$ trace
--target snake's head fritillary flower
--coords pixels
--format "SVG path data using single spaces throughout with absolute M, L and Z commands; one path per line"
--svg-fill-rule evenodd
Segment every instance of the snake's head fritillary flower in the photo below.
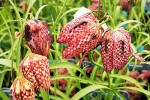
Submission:
M 101 53 L 102 59 L 104 66 L 104 70 L 107 72 L 113 71 L 111 70 L 114 68 L 118 70 L 121 70 L 126 64 L 131 53 L 137 60 L 138 60 L 143 62 L 144 60 L 144 59 L 136 55 L 132 50 L 130 46 L 131 40 L 131 38 L 129 32 L 123 29 L 123 28 L 119 28 L 116 30 L 108 29 L 105 33 L 102 40 L 102 44 Z
M 91 4 L 88 8 L 91 10 L 97 10 L 99 5 L 98 2 L 98 0 L 91 0 L 92 2 L 92 6 Z M 102 6 L 102 5 L 101 4 L 101 6 Z
M 137 77 L 141 74 L 137 71 L 132 71 L 134 72 L 131 72 L 129 76 L 133 78 L 139 78 Z
M 32 52 L 38 54 L 46 56 L 48 55 L 50 48 L 50 44 L 51 40 L 52 40 L 50 35 L 49 34 L 48 24 L 45 22 L 38 20 L 34 19 L 36 20 L 31 20 L 27 21 L 27 23 L 25 27 L 24 38 L 25 36 L 26 44 L 28 45 Z
M 142 72 L 144 73 L 140 74 L 138 78 L 143 80 L 147 80 L 150 79 L 150 72 L 149 71 L 145 71 L 147 72 Z
M 50 74 L 48 60 L 46 57 L 41 55 L 35 54 L 31 53 L 33 54 L 31 54 L 24 58 L 20 64 L 21 69 L 24 76 L 24 77 L 33 83 L 34 83 L 35 87 L 35 90 L 38 94 L 40 91 L 40 86 L 46 91 L 48 91 L 50 87 Z
M 121 5 L 123 10 L 129 11 L 131 7 L 136 5 L 138 1 L 139 0 L 119 0 L 119 5 Z
M 65 25 L 63 29 L 62 29 L 58 39 L 57 40 L 58 44 L 59 43 L 67 44 L 68 45 L 63 51 L 62 57 L 66 59 L 73 57 L 83 52 L 84 52 L 83 59 L 85 56 L 90 50 L 94 48 L 99 44 L 101 36 L 101 29 L 100 31 L 97 25 L 98 21 L 97 20 L 92 14 L 90 10 L 82 7 L 82 8 L 78 10 L 76 14 L 73 16 L 75 17 L 72 21 Z
M 17 77 L 14 81 L 10 89 L 10 90 L 12 94 L 13 100 L 34 100 L 34 87 L 33 83 L 32 83 L 23 77 Z

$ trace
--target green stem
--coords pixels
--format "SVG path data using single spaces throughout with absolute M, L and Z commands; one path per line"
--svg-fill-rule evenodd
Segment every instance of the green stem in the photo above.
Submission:
M 108 87 L 111 88 L 111 84 L 110 77 L 109 73 L 107 73 L 108 81 Z
M 114 28 L 115 30 L 115 24 L 113 18 L 110 16 L 109 16 L 112 23 L 113 30 Z
M 102 0 L 98 0 L 98 13 L 97 18 L 100 19 L 100 1 Z
M 108 86 L 111 90 L 111 81 L 109 73 L 107 73 L 108 81 Z M 108 93 L 107 100 L 111 100 L 111 92 L 109 90 Z

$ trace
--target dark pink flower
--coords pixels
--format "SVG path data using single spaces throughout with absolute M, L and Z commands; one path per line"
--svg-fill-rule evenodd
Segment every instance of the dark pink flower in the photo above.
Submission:
M 119 3 L 117 4 L 121 5 L 123 10 L 129 11 L 131 7 L 136 5 L 138 1 L 139 0 L 119 0 Z
M 150 72 L 148 71 L 146 71 L 144 72 L 137 77 L 144 80 L 148 80 L 149 77 L 150 79 Z
M 118 28 L 118 29 L 113 31 L 112 29 L 108 29 L 105 33 L 102 40 L 102 44 L 101 53 L 102 59 L 104 66 L 104 70 L 107 72 L 113 71 L 111 70 L 114 68 L 118 70 L 121 70 L 126 64 L 131 53 L 137 60 L 142 61 L 144 61 L 144 59 L 136 55 L 132 50 L 130 46 L 131 40 L 131 38 L 129 32 L 125 30 L 122 28 Z
M 24 35 L 26 42 L 26 43 L 29 47 L 33 53 L 39 54 L 41 55 L 48 56 L 48 52 L 49 54 L 51 40 L 52 40 L 49 34 L 49 31 L 48 26 L 46 22 L 43 22 L 39 20 L 30 20 L 28 21 L 27 22 L 27 23 L 25 27 L 25 31 Z
M 88 9 L 93 10 L 98 10 L 98 5 L 99 7 L 98 0 L 90 0 L 93 2 L 92 5 L 89 6 Z M 100 17 L 101 19 L 104 15 L 101 11 L 100 13 Z M 102 2 L 100 2 L 100 10 L 102 10 Z
M 139 78 L 137 77 L 141 74 L 137 71 L 133 71 L 135 72 L 131 72 L 129 76 L 133 78 Z
M 35 90 L 38 94 L 40 91 L 40 85 L 44 90 L 48 91 L 50 88 L 50 74 L 48 60 L 46 57 L 41 55 L 35 54 L 31 53 L 33 54 L 31 54 L 24 58 L 20 64 L 20 67 L 22 71 L 24 77 L 33 83 L 34 83 L 35 89 L 37 90 Z
M 84 52 L 83 59 L 85 56 L 90 50 L 94 48 L 99 44 L 101 37 L 101 29 L 100 31 L 97 25 L 97 23 L 98 23 L 96 18 L 90 13 L 85 13 L 87 14 L 82 15 L 77 18 L 73 19 L 72 21 L 65 25 L 60 34 L 58 39 L 57 40 L 58 43 L 68 44 L 68 46 L 64 49 L 63 54 L 62 53 L 63 58 L 67 59 L 75 56 L 83 52 Z

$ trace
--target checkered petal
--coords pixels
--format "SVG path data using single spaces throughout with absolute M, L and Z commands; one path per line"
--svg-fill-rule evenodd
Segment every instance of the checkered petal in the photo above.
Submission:
M 111 72 L 113 68 L 118 69 L 116 70 L 121 70 L 126 64 L 130 55 L 130 54 L 134 54 L 134 56 L 137 60 L 142 61 L 144 61 L 144 59 L 138 56 L 133 53 L 130 46 L 131 40 L 131 38 L 129 32 L 123 29 L 124 28 L 120 28 L 114 31 L 110 29 L 106 31 L 103 37 L 102 42 L 102 48 L 100 52 L 101 52 L 102 59 L 104 66 L 104 70 L 107 72 Z
M 58 43 L 69 44 L 71 39 L 77 38 L 75 37 L 79 35 L 82 28 L 82 24 L 90 22 L 97 22 L 96 18 L 90 13 L 86 13 L 88 14 L 85 14 L 81 16 L 78 18 L 73 19 L 72 21 L 65 25 L 60 34 L 58 39 L 57 40 Z M 81 27 L 79 31 L 80 32 L 77 32 L 78 30 L 77 31 L 78 28 L 76 27 L 80 26 Z M 76 31 L 76 32 L 72 32 L 72 31 Z
M 33 83 L 32 83 L 23 77 L 21 76 L 22 77 L 17 77 L 14 81 L 11 87 L 10 86 L 10 90 L 12 94 L 12 99 L 15 100 L 35 100 L 34 93 L 34 87 Z
M 86 13 L 88 14 L 85 14 L 71 21 L 71 22 L 66 25 L 65 26 L 62 30 L 58 39 L 57 42 L 67 44 L 69 45 L 64 49 L 63 54 L 62 53 L 63 58 L 67 59 L 75 56 L 79 54 L 80 53 L 85 52 L 83 57 L 82 60 L 85 56 L 90 50 L 94 48 L 99 44 L 101 36 L 101 32 L 97 25 L 97 19 L 90 13 Z
M 31 54 L 29 55 L 25 58 L 23 60 L 20 64 L 20 67 L 22 71 L 24 77 L 33 83 L 34 83 L 36 92 L 39 93 L 40 91 L 40 86 L 46 91 L 48 91 L 50 87 L 50 75 L 49 68 L 48 59 L 44 56 L 39 55 L 35 54 Z
M 39 20 L 30 20 L 28 21 L 27 22 L 27 23 L 25 27 L 24 38 L 25 36 L 26 43 L 29 47 L 33 53 L 39 54 L 41 55 L 48 56 L 48 55 L 50 48 L 50 44 L 52 40 L 51 36 L 49 35 L 49 31 L 48 26 L 46 22 L 43 22 Z

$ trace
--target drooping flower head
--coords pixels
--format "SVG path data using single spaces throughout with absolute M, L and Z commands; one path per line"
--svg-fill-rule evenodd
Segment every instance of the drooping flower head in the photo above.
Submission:
M 130 46 L 131 40 L 131 38 L 129 32 L 125 30 L 122 28 L 118 28 L 118 29 L 113 31 L 112 29 L 108 29 L 105 33 L 102 40 L 102 44 L 101 53 L 102 59 L 104 66 L 104 70 L 107 72 L 113 71 L 111 70 L 114 68 L 118 70 L 121 70 L 126 64 L 131 53 L 137 60 L 142 61 L 144 61 L 144 59 L 136 55 L 132 50 Z
M 12 94 L 13 100 L 34 100 L 34 87 L 33 83 L 32 83 L 23 77 L 17 77 L 14 81 L 10 89 L 10 90 Z
M 35 90 L 38 94 L 40 91 L 40 86 L 46 91 L 48 91 L 50 87 L 50 74 L 48 60 L 45 56 L 37 55 L 39 54 L 32 54 L 34 53 L 31 54 L 24 58 L 22 62 L 20 63 L 20 67 L 25 78 L 34 83 L 35 86 Z
M 98 21 L 97 20 L 92 14 L 90 10 L 82 7 L 82 8 L 78 10 L 76 14 L 73 16 L 75 17 L 72 21 L 65 25 L 61 32 L 57 41 L 59 43 L 67 44 L 68 45 L 64 50 L 62 56 L 63 58 L 67 59 L 75 56 L 79 54 L 80 53 L 85 52 L 83 56 L 83 59 L 87 53 L 92 49 L 94 48 L 99 44 L 101 36 L 101 31 L 98 27 L 97 25 Z
M 26 44 L 28 45 L 32 52 L 38 54 L 46 56 L 48 55 L 50 48 L 50 43 L 52 39 L 51 38 L 49 34 L 48 26 L 47 23 L 39 20 L 31 20 L 27 21 L 27 23 L 25 27 L 24 38 L 25 36 Z
M 131 7 L 136 5 L 138 1 L 139 0 L 119 0 L 119 3 L 117 4 L 121 5 L 123 10 L 129 11 Z

